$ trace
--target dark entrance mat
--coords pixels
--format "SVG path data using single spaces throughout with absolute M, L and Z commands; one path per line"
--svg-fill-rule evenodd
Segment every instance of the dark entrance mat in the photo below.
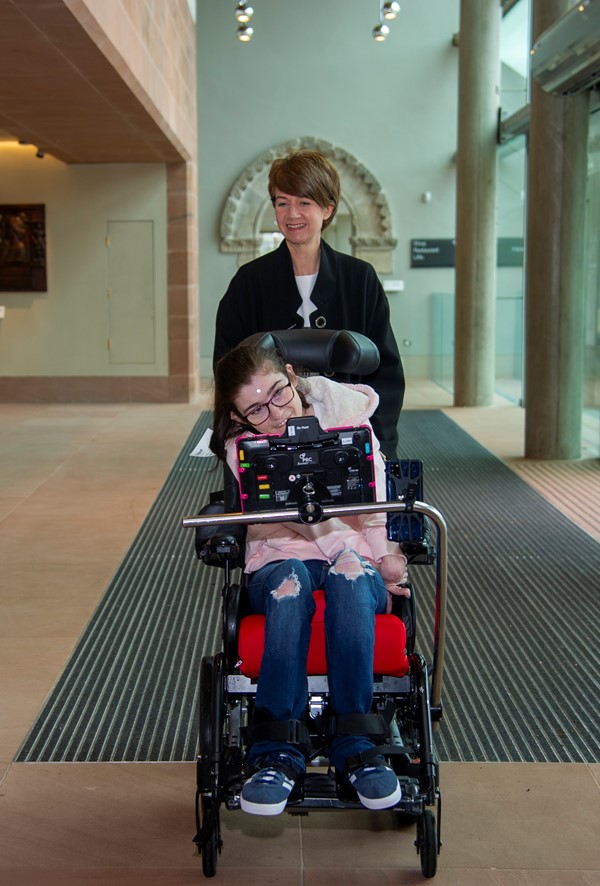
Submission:
M 445 718 L 435 738 L 442 761 L 599 761 L 600 664 L 598 659 L 600 546 L 439 411 L 404 412 L 400 420 L 401 456 L 421 458 L 425 465 L 425 499 L 443 513 L 449 526 L 449 583 L 444 690 Z M 193 552 L 193 532 L 180 528 L 181 516 L 193 514 L 220 485 L 221 473 L 212 460 L 188 455 L 210 422 L 209 413 L 203 413 L 58 681 L 15 759 L 20 762 L 113 761 L 179 761 L 195 759 L 197 740 L 196 705 L 200 658 L 218 647 L 221 571 L 200 566 Z M 431 625 L 427 604 L 433 590 L 433 570 L 419 567 L 412 571 L 419 593 L 419 625 L 425 648 Z

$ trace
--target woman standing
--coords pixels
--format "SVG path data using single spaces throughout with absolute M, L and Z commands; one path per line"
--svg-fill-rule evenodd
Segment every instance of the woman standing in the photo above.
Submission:
M 273 161 L 270 169 L 268 187 L 278 227 L 284 238 L 279 248 L 244 265 L 236 273 L 218 307 L 214 351 L 214 362 L 253 333 L 307 326 L 313 328 L 346 329 L 364 334 L 378 346 L 381 364 L 376 372 L 363 379 L 379 393 L 379 406 L 373 417 L 373 426 L 386 456 L 395 459 L 397 446 L 397 425 L 404 395 L 405 382 L 401 360 L 390 321 L 388 300 L 373 267 L 366 262 L 332 249 L 322 238 L 322 232 L 334 219 L 340 201 L 340 181 L 336 169 L 319 151 L 299 150 Z M 349 377 L 337 375 L 336 380 L 348 381 Z

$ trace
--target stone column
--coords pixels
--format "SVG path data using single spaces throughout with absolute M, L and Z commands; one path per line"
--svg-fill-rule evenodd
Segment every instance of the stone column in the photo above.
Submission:
M 499 0 L 461 0 L 459 44 L 459 88 L 456 234 L 454 400 L 456 406 L 489 406 L 493 400 L 495 377 L 496 214 L 496 166 L 499 88 L 499 47 L 501 10 Z
M 199 339 L 197 265 L 198 260 L 197 201 L 197 175 L 195 161 L 167 164 L 167 209 L 168 215 L 167 238 L 168 260 L 168 335 L 169 353 L 168 376 L 168 402 L 195 402 L 199 392 Z
M 576 96 L 556 97 L 546 93 L 533 81 L 531 91 L 531 117 L 529 141 L 526 269 L 525 456 L 534 459 L 572 459 L 580 456 L 583 377 L 584 320 L 584 244 L 585 198 L 587 171 L 587 140 L 589 116 L 589 91 Z M 534 0 L 532 41 L 573 6 L 572 0 Z

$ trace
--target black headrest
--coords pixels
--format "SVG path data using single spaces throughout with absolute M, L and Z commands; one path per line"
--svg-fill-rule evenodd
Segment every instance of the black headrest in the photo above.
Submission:
M 354 331 L 301 328 L 296 329 L 257 333 L 245 339 L 241 344 L 252 344 L 267 348 L 276 348 L 287 362 L 320 373 L 344 373 L 360 375 L 369 375 L 379 367 L 379 351 L 375 344 L 367 337 Z

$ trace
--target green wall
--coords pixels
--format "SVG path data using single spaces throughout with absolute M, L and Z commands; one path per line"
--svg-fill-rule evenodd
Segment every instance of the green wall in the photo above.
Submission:
M 254 38 L 246 45 L 237 41 L 233 3 L 199 2 L 197 16 L 199 133 L 199 275 L 201 335 L 201 375 L 210 377 L 215 308 L 236 268 L 236 256 L 219 253 L 219 219 L 229 190 L 243 170 L 269 148 L 299 136 L 311 136 L 339 146 L 363 164 L 378 180 L 389 202 L 396 245 L 392 278 L 404 280 L 405 291 L 390 294 L 392 320 L 408 374 L 428 378 L 431 370 L 433 293 L 454 292 L 454 269 L 410 269 L 410 239 L 454 237 L 455 221 L 455 169 L 458 53 L 451 40 L 459 25 L 459 0 L 405 1 L 386 42 L 378 45 L 370 35 L 380 13 L 377 0 L 304 0 L 300 3 L 257 0 L 253 22 Z M 422 201 L 425 192 L 431 193 L 431 202 Z

